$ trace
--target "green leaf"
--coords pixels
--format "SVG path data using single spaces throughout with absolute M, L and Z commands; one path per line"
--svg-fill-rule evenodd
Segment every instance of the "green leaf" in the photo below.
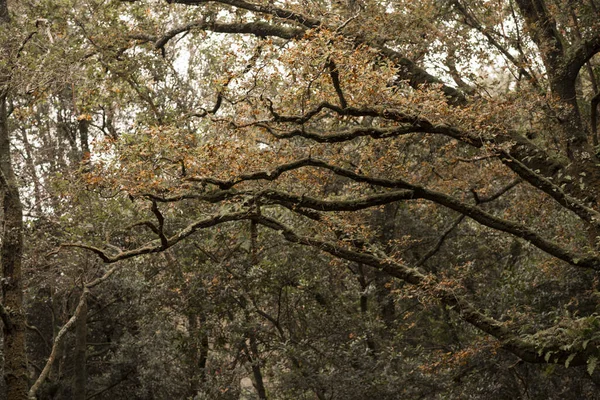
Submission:
M 568 368 L 570 364 L 576 355 L 576 353 L 571 353 L 573 354 L 570 354 L 565 363 L 565 367 Z
M 549 360 L 551 356 L 553 353 L 553 351 L 549 351 L 545 354 L 544 358 L 546 362 L 549 362 Z
M 544 374 L 547 376 L 552 375 L 554 372 L 556 368 L 556 365 L 554 364 L 548 364 L 546 368 L 544 370 Z
M 589 375 L 592 375 L 596 367 L 598 359 L 594 356 L 592 356 L 587 359 L 587 371 Z

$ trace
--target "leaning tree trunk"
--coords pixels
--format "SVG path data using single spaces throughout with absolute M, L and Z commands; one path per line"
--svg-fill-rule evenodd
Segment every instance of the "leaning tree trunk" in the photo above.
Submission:
M 75 368 L 73 384 L 73 400 L 86 400 L 86 382 L 87 378 L 86 365 L 86 361 L 87 355 L 86 351 L 87 347 L 87 315 L 88 311 L 87 304 L 84 298 L 81 302 L 82 305 L 79 317 L 77 318 L 75 332 L 76 337 L 75 354 Z

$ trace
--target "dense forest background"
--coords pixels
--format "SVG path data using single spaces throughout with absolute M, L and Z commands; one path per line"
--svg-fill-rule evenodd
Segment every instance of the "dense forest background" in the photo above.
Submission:
M 88 399 L 600 399 L 600 167 L 598 129 L 600 62 L 600 2 L 596 0 L 78 0 L 0 0 L 0 235 L 2 348 L 0 398 L 11 400 Z

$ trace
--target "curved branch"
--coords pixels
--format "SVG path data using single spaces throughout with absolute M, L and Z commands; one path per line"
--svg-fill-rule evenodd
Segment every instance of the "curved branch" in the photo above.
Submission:
M 203 30 L 218 33 L 241 34 L 250 34 L 259 37 L 267 37 L 271 36 L 286 39 L 300 39 L 304 34 L 306 30 L 299 28 L 285 27 L 259 21 L 258 22 L 238 23 L 219 23 L 200 20 L 190 22 L 186 24 L 173 28 L 160 37 L 143 34 L 131 34 L 128 38 L 145 42 L 153 42 L 155 49 L 164 49 L 167 43 L 176 36 L 185 32 L 189 32 L 194 29 Z
M 274 122 L 287 123 L 292 123 L 301 125 L 306 123 L 324 110 L 330 110 L 341 116 L 362 117 L 379 117 L 401 123 L 427 121 L 424 119 L 420 119 L 393 108 L 377 107 L 341 107 L 328 102 L 322 102 L 311 110 L 299 116 L 292 115 L 288 116 L 279 114 L 274 110 L 272 100 L 265 98 L 268 108 L 273 117 Z
M 376 194 L 351 200 L 325 200 L 317 199 L 312 197 L 295 195 L 275 190 L 266 190 L 261 192 L 257 193 L 256 197 L 262 200 L 262 204 L 289 204 L 292 208 L 297 207 L 319 211 L 356 211 L 404 200 L 409 200 L 415 198 L 412 190 L 401 190 L 380 194 Z
M 568 249 L 551 240 L 547 239 L 526 225 L 497 217 L 475 206 L 470 205 L 445 194 L 397 180 L 396 185 L 405 187 L 410 191 L 399 193 L 393 192 L 387 198 L 382 195 L 377 195 L 348 202 L 337 202 L 333 201 L 316 203 L 312 199 L 307 201 L 298 196 L 295 201 L 292 200 L 293 196 L 270 193 L 262 195 L 274 201 L 289 197 L 287 201 L 302 207 L 325 211 L 353 211 L 400 200 L 417 199 L 425 199 L 441 205 L 467 216 L 484 226 L 516 236 L 525 240 L 547 253 L 574 266 L 586 268 L 600 271 L 600 256 L 582 254 Z M 366 182 L 377 182 L 379 179 L 362 178 Z M 312 203 L 316 207 L 311 207 Z
M 315 167 L 327 169 L 338 175 L 360 182 L 382 187 L 398 189 L 398 188 L 412 190 L 419 187 L 402 180 L 394 180 L 370 177 L 330 164 L 322 160 L 307 158 L 280 165 L 269 171 L 261 171 L 249 174 L 244 174 L 232 180 L 219 180 L 212 178 L 192 177 L 188 178 L 189 181 L 214 184 L 225 190 L 229 189 L 238 184 L 245 181 L 260 180 L 274 181 L 284 173 L 305 167 Z M 561 188 L 542 176 L 532 171 L 523 164 L 507 153 L 502 153 L 501 158 L 504 162 L 508 166 L 521 177 L 537 188 L 543 191 L 564 207 L 572 211 L 583 220 L 591 224 L 600 224 L 600 213 L 587 206 L 565 193 Z M 371 128 L 359 128 L 351 131 L 358 134 L 371 132 Z M 209 197 L 224 198 L 227 192 L 216 192 Z M 375 130 L 374 132 L 392 132 L 395 130 Z M 519 181 L 514 181 L 507 190 L 516 185 Z M 346 135 L 341 133 L 340 137 Z M 229 196 L 234 195 L 229 192 Z
M 271 15 L 282 19 L 299 23 L 307 28 L 315 28 L 321 25 L 321 21 L 290 10 L 280 8 L 270 5 L 264 5 L 247 2 L 243 0 L 219 0 L 215 1 L 209 0 L 167 0 L 168 3 L 175 3 L 191 5 L 196 5 L 210 3 L 211 2 L 233 6 L 237 8 L 259 13 Z
M 158 222 L 157 233 L 159 237 L 163 250 L 169 246 L 169 242 L 164 232 L 164 225 L 165 219 L 159 209 L 156 201 L 152 199 L 152 205 L 151 210 L 156 217 Z
M 584 64 L 600 51 L 600 34 L 597 34 L 589 39 L 579 43 L 577 48 L 569 52 L 566 62 L 568 73 L 570 77 L 575 78 Z
M 282 116 L 276 113 L 270 105 L 270 110 L 277 122 L 305 123 L 324 109 L 332 110 L 340 115 L 363 116 L 375 116 L 398 122 L 412 124 L 391 128 L 357 127 L 329 134 L 310 132 L 303 127 L 282 133 L 277 132 L 267 124 L 261 122 L 256 125 L 266 130 L 273 136 L 279 139 L 297 137 L 301 137 L 321 143 L 339 143 L 352 140 L 359 137 L 370 137 L 374 139 L 382 139 L 416 133 L 440 134 L 477 148 L 487 145 L 499 149 L 500 160 L 515 173 L 535 187 L 543 191 L 562 205 L 576 214 L 586 222 L 596 224 L 600 221 L 600 214 L 564 191 L 570 191 L 575 195 L 589 197 L 593 195 L 594 187 L 580 187 L 567 184 L 564 189 L 550 181 L 547 177 L 561 178 L 558 173 L 564 170 L 564 166 L 550 157 L 527 139 L 516 132 L 498 133 L 487 139 L 475 133 L 464 131 L 444 124 L 436 125 L 430 123 L 427 119 L 411 116 L 393 109 L 375 108 L 348 108 L 344 109 L 328 103 L 323 103 L 303 116 Z M 507 143 L 511 146 L 505 151 L 500 145 Z
M 122 251 L 114 255 L 109 254 L 107 251 L 96 247 L 80 243 L 63 243 L 60 247 L 74 247 L 84 249 L 92 252 L 102 259 L 104 263 L 108 264 L 135 257 L 141 255 L 161 252 L 168 248 L 173 246 L 194 233 L 198 230 L 218 225 L 223 223 L 248 219 L 253 215 L 251 211 L 243 211 L 235 213 L 216 215 L 208 218 L 196 221 L 192 223 L 172 236 L 167 238 L 166 246 L 157 239 L 135 249 L 126 251 Z M 110 274 L 91 282 L 85 286 L 89 288 L 95 286 L 108 278 L 112 272 Z
M 296 169 L 309 166 L 327 169 L 336 174 L 353 180 L 357 182 L 393 189 L 405 189 L 400 191 L 374 195 L 352 200 L 328 201 L 271 190 L 255 193 L 256 197 L 274 203 L 291 205 L 307 209 L 322 211 L 354 211 L 401 200 L 424 199 L 436 203 L 465 215 L 487 227 L 514 235 L 527 241 L 548 254 L 575 266 L 597 270 L 600 270 L 600 256 L 582 254 L 568 249 L 551 240 L 547 239 L 526 225 L 497 217 L 477 207 L 456 199 L 451 196 L 416 185 L 400 179 L 393 180 L 366 176 L 328 163 L 322 160 L 304 159 L 280 166 L 273 171 L 250 174 L 233 181 L 221 181 L 221 187 L 228 188 L 246 180 L 274 180 L 283 173 Z M 597 217 L 595 211 L 581 207 L 573 207 L 592 221 Z M 562 194 L 567 202 L 565 206 L 572 206 L 571 199 Z M 231 192 L 223 191 L 230 196 Z
M 481 145 L 482 140 L 465 134 L 461 131 L 446 125 L 432 125 L 424 120 L 416 121 L 411 125 L 407 125 L 391 128 L 357 127 L 335 133 L 327 134 L 323 134 L 310 132 L 304 129 L 297 129 L 283 133 L 277 133 L 269 126 L 265 124 L 256 125 L 266 130 L 273 136 L 279 139 L 298 137 L 303 137 L 319 143 L 339 143 L 352 140 L 360 137 L 364 137 L 368 136 L 375 139 L 381 139 L 400 136 L 415 133 L 428 133 L 444 135 L 470 144 Z
M 507 165 L 522 178 L 554 199 L 558 203 L 573 212 L 583 220 L 591 224 L 596 225 L 600 224 L 600 213 L 589 207 L 580 201 L 565 193 L 563 189 L 546 178 L 536 173 L 507 152 L 501 152 L 500 158 L 506 166 Z
M 465 219 L 465 215 L 461 215 L 448 226 L 437 239 L 435 244 L 430 248 L 424 256 L 420 258 L 416 264 L 417 267 L 421 267 L 432 257 L 439 251 L 447 237 L 451 234 L 458 225 Z
M 279 18 L 282 22 L 287 23 L 291 21 L 301 24 L 304 28 L 291 28 L 258 22 L 246 24 L 215 24 L 206 30 L 225 33 L 242 33 L 253 34 L 261 37 L 274 36 L 286 39 L 301 38 L 307 29 L 315 29 L 323 26 L 323 22 L 318 19 L 307 16 L 297 12 L 269 5 L 263 5 L 240 0 L 167 0 L 168 3 L 175 3 L 191 5 L 197 5 L 211 3 L 223 4 L 250 11 L 259 14 L 265 14 Z M 345 35 L 348 39 L 352 40 L 357 44 L 364 44 L 376 49 L 384 56 L 396 64 L 399 68 L 398 76 L 402 80 L 407 80 L 412 87 L 416 88 L 424 84 L 433 84 L 440 85 L 444 93 L 453 104 L 457 105 L 466 103 L 465 95 L 459 90 L 447 85 L 440 79 L 430 74 L 411 60 L 400 53 L 374 41 L 354 35 Z
M 264 122 L 254 124 L 265 129 L 275 137 L 284 138 L 299 136 L 323 143 L 336 143 L 351 140 L 357 137 L 369 136 L 375 139 L 385 138 L 413 133 L 427 133 L 444 135 L 471 146 L 478 148 L 488 145 L 493 148 L 505 144 L 511 146 L 505 152 L 520 161 L 532 171 L 539 171 L 538 176 L 543 177 L 555 176 L 566 167 L 518 132 L 496 132 L 488 139 L 474 132 L 467 132 L 448 125 L 435 125 L 423 118 L 406 114 L 398 110 L 380 107 L 374 108 L 358 108 L 352 107 L 342 108 L 330 103 L 324 102 L 302 115 L 281 115 L 274 110 L 272 102 L 267 98 L 267 104 L 275 122 L 303 125 L 318 115 L 324 110 L 330 110 L 341 116 L 364 117 L 377 117 L 397 122 L 411 124 L 393 128 L 355 128 L 331 134 L 326 134 L 309 132 L 304 129 L 297 129 L 284 133 L 278 133 Z M 520 171 L 513 169 L 514 165 L 503 160 L 505 165 L 520 175 Z M 533 176 L 529 174 L 530 178 L 522 177 L 529 181 Z
M 436 241 L 436 242 L 417 263 L 416 266 L 419 267 L 423 265 L 434 255 L 438 252 L 444 243 L 445 240 L 464 219 L 466 215 L 462 214 L 454 220 L 442 233 Z M 476 204 L 482 204 L 491 202 L 499 198 L 504 194 L 509 191 L 520 183 L 521 183 L 521 179 L 516 179 L 500 189 L 495 193 L 484 198 L 479 198 L 479 197 L 474 190 L 473 192 L 476 198 Z

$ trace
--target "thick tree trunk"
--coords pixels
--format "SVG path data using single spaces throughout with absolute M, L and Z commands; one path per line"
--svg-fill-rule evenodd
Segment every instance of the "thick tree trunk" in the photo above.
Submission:
M 557 25 L 554 17 L 543 0 L 516 0 L 532 39 L 536 43 L 547 71 L 550 88 L 554 96 L 559 99 L 562 107 L 558 108 L 556 117 L 562 127 L 557 133 L 567 146 L 567 154 L 571 163 L 562 176 L 581 177 L 586 177 L 582 184 L 572 184 L 567 181 L 558 181 L 579 198 L 583 198 L 596 204 L 600 204 L 600 170 L 597 166 L 599 161 L 592 143 L 595 139 L 589 140 L 592 135 L 583 121 L 579 108 L 576 86 L 576 81 L 581 68 L 585 65 L 581 61 L 570 57 L 580 43 L 574 43 L 568 44 Z M 597 229 L 592 226 L 591 238 L 591 245 L 595 246 L 597 233 Z
M 23 400 L 27 398 L 28 381 L 25 345 L 25 317 L 23 309 L 22 274 L 21 268 L 23 247 L 23 232 L 22 209 L 17 182 L 12 166 L 10 155 L 10 143 L 7 119 L 8 115 L 6 94 L 4 93 L 0 98 L 0 188 L 2 192 L 3 206 L 3 218 L 2 243 L 0 249 L 0 261 L 2 265 L 3 279 L 2 283 L 3 295 L 3 304 L 10 314 L 11 327 L 4 326 L 4 335 L 5 377 L 7 388 L 7 400 Z
M 10 324 L 4 324 L 4 355 L 5 359 L 4 374 L 7 389 L 6 400 L 23 400 L 27 399 L 28 379 L 27 362 L 25 348 L 25 316 L 23 308 L 22 273 L 21 269 L 23 246 L 23 230 L 22 207 L 19 195 L 17 180 L 14 173 L 11 160 L 7 102 L 7 87 L 3 85 L 0 89 L 0 191 L 2 195 L 3 207 L 3 214 L 0 253 L 0 262 L 2 266 L 2 296 L 3 304 L 10 317 Z M 0 25 L 4 25 L 10 22 L 6 0 L 0 0 Z

